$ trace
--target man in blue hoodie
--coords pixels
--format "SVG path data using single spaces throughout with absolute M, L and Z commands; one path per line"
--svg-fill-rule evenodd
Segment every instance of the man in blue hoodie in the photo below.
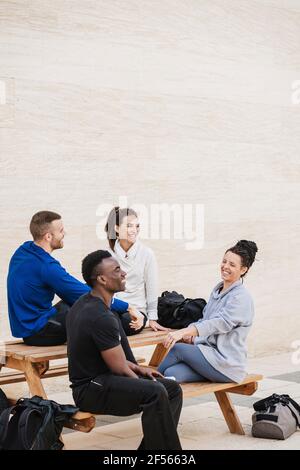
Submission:
M 80 296 L 90 291 L 90 287 L 71 276 L 51 254 L 54 250 L 63 248 L 65 232 L 60 214 L 48 211 L 40 211 L 33 216 L 30 225 L 30 229 L 33 239 L 22 244 L 13 255 L 10 262 L 7 283 L 8 307 L 11 331 L 14 337 L 22 338 L 26 344 L 36 346 L 46 346 L 62 344 L 66 342 L 66 331 L 65 324 L 67 311 Z M 130 308 L 126 302 L 115 299 L 111 305 L 115 311 L 124 312 Z M 55 294 L 62 300 L 55 305 L 51 305 Z M 133 320 L 138 321 L 132 311 Z

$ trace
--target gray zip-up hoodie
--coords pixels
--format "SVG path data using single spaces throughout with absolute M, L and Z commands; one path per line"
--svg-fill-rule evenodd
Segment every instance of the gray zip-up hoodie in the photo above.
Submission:
M 213 289 L 208 302 L 203 312 L 203 318 L 197 322 L 192 324 L 197 328 L 199 336 L 195 337 L 195 344 L 197 344 L 207 361 L 217 370 L 235 382 L 240 382 L 246 377 L 246 362 L 247 358 L 246 339 L 253 321 L 254 313 L 253 299 L 240 280 L 233 284 L 225 291 L 219 293 L 219 289 L 224 285 L 222 281 Z

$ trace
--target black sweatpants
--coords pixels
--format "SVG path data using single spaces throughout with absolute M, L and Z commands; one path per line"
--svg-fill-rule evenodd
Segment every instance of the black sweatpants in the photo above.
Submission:
M 127 416 L 142 412 L 142 424 L 144 436 L 138 450 L 181 450 L 181 446 L 177 432 L 177 427 L 182 406 L 182 391 L 180 385 L 175 381 L 167 379 L 158 379 L 155 381 L 148 379 L 141 378 L 137 379 L 133 378 L 118 376 L 111 374 L 105 374 L 96 378 L 86 385 L 77 387 L 73 389 L 73 395 L 75 403 L 82 411 L 120 416 Z
M 51 346 L 60 345 L 65 343 L 67 339 L 66 330 L 66 316 L 69 310 L 70 310 L 70 306 L 64 302 L 61 301 L 54 305 L 57 313 L 53 316 L 49 318 L 45 326 L 38 332 L 30 336 L 23 339 L 24 343 L 31 346 Z

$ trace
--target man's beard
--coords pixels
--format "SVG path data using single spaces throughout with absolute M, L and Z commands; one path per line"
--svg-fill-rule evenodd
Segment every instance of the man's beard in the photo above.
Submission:
M 55 249 L 59 249 L 63 248 L 63 239 L 59 240 L 53 240 L 51 244 L 51 247 L 54 251 Z

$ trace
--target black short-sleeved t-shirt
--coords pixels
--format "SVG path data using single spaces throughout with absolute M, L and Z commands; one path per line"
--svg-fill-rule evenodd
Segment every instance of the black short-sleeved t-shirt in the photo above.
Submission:
M 121 344 L 128 361 L 136 362 L 121 324 L 119 317 L 111 311 L 99 297 L 95 297 L 91 293 L 87 293 L 79 298 L 72 307 L 67 315 L 66 325 L 67 329 L 67 341 L 69 373 L 72 388 L 87 383 L 91 380 L 99 375 L 111 372 L 102 357 L 101 352 L 115 347 Z

